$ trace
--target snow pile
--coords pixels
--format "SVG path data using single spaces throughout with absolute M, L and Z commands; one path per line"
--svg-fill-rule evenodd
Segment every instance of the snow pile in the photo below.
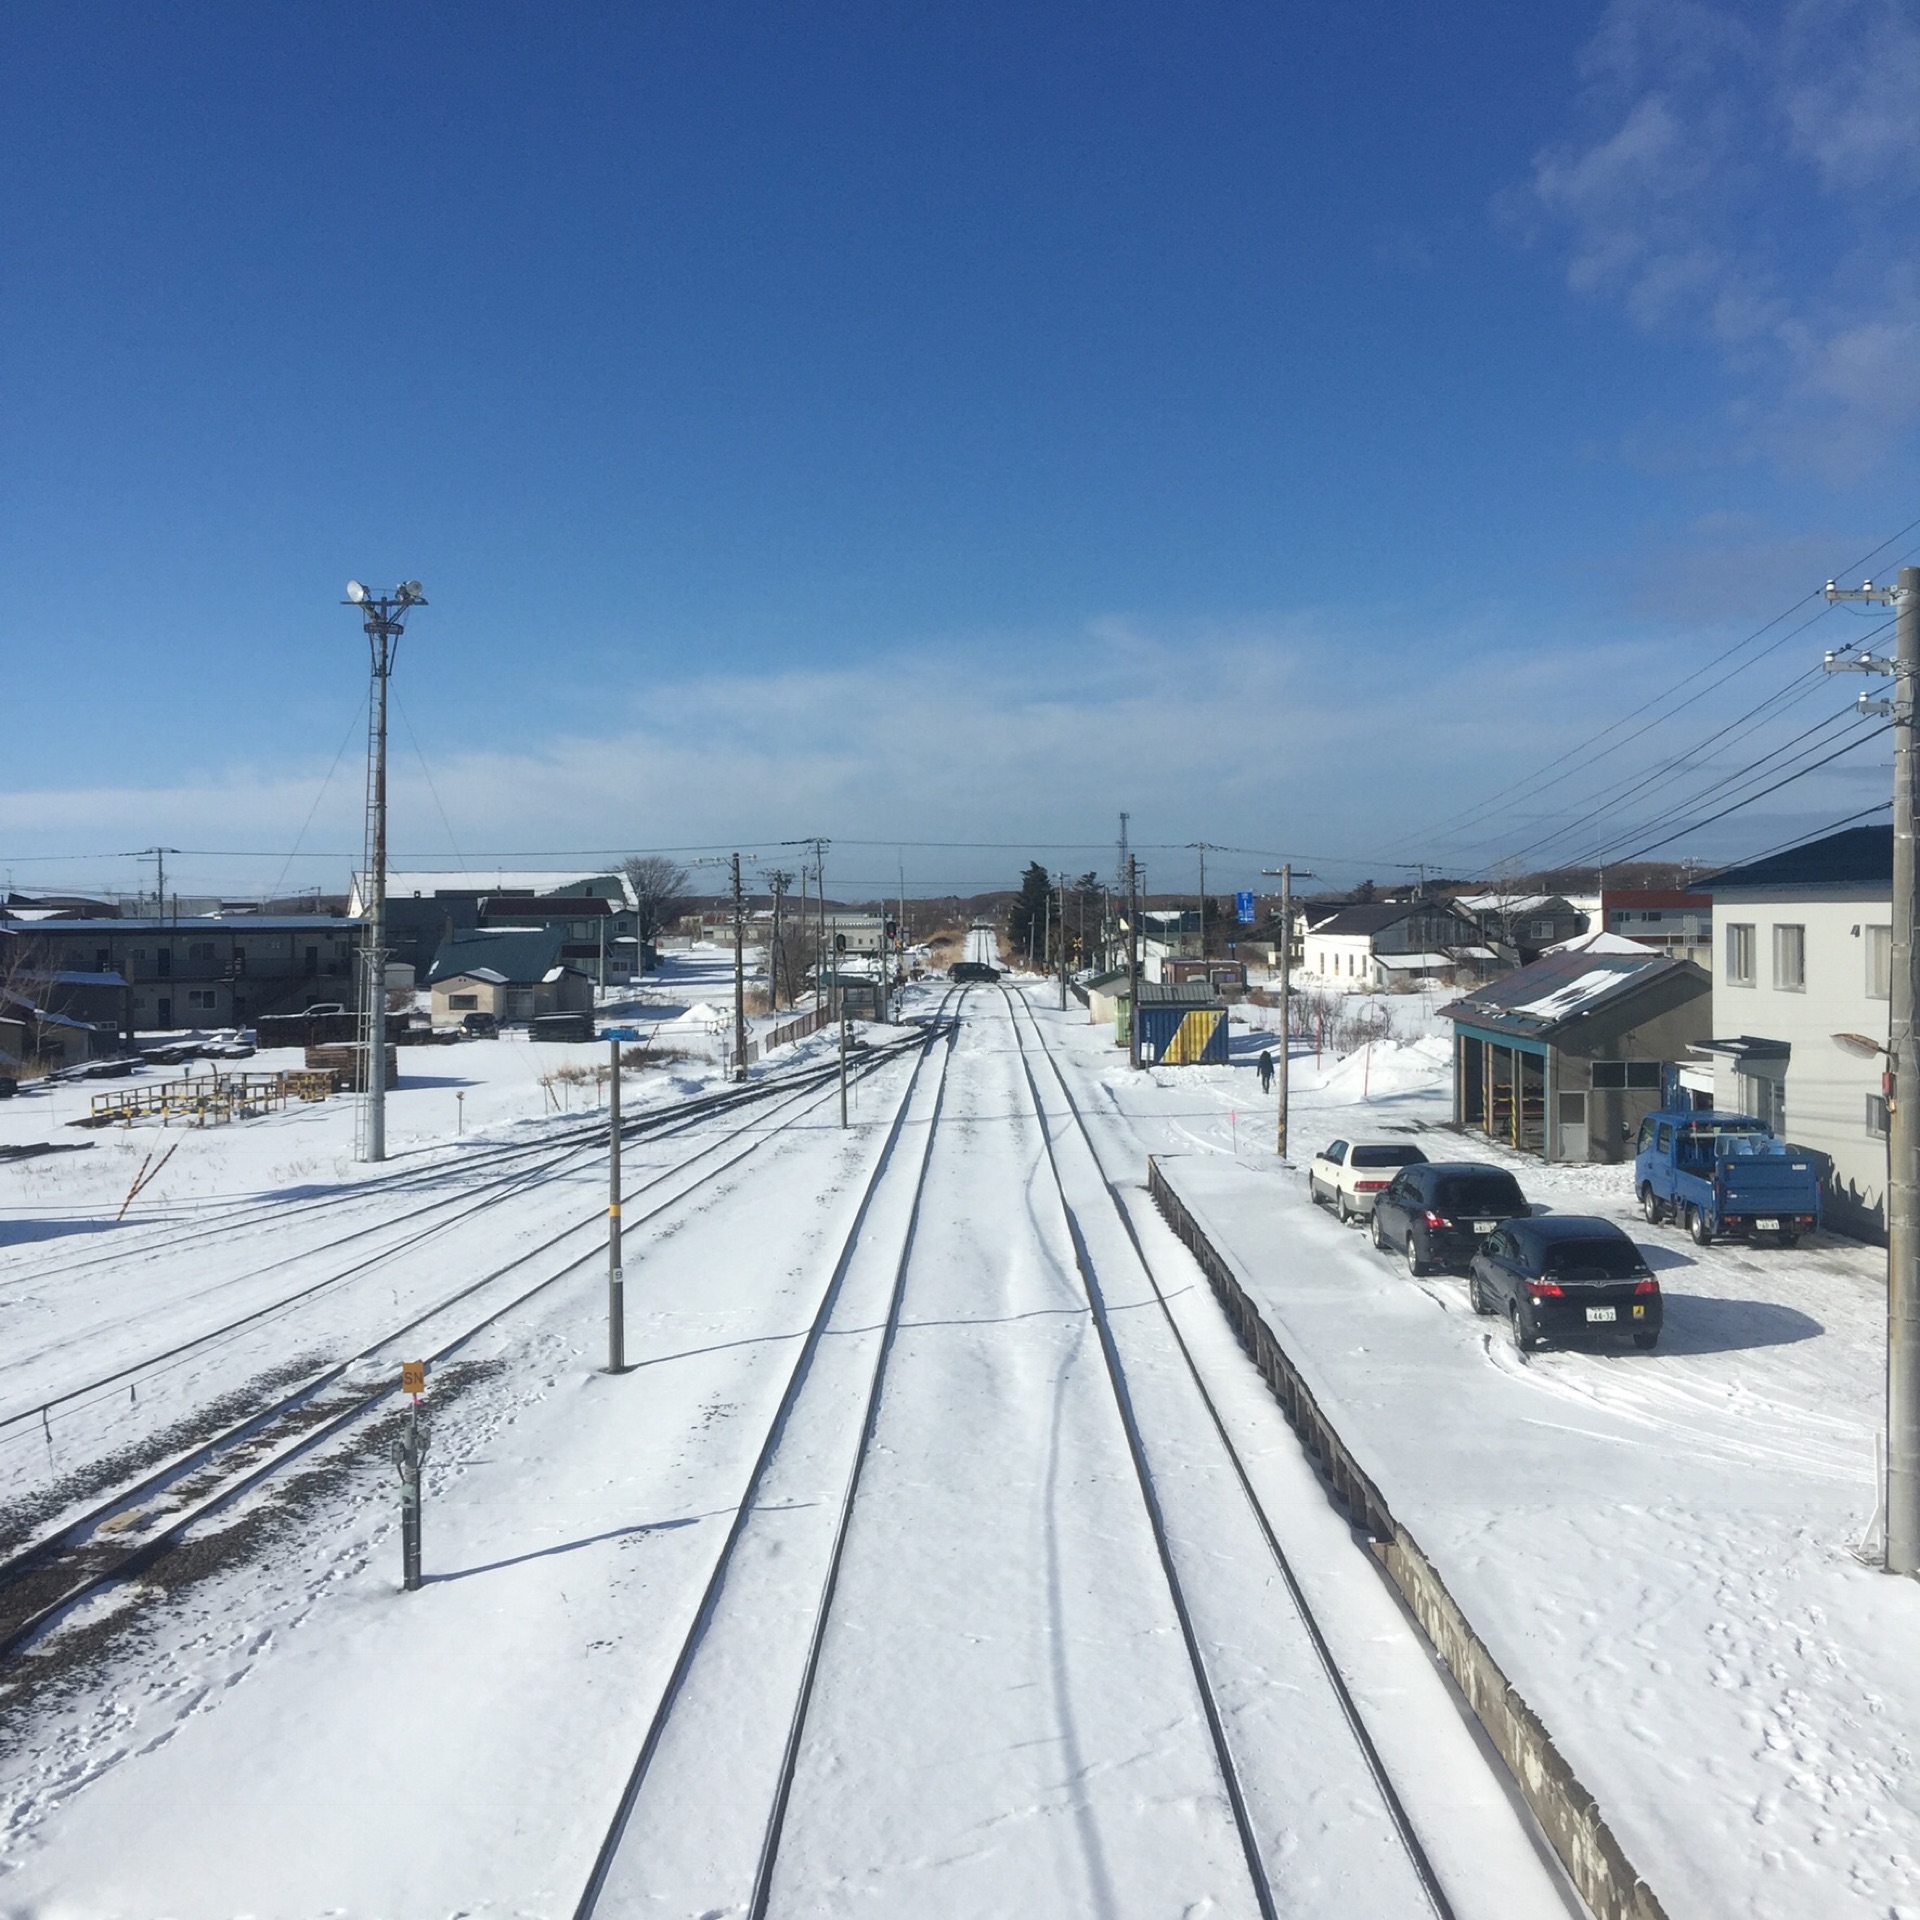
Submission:
M 1371 1043 L 1342 1058 L 1330 1068 L 1314 1091 L 1329 1106 L 1353 1105 L 1372 1100 L 1434 1091 L 1451 1073 L 1451 1054 L 1448 1041 L 1436 1036 L 1425 1036 L 1409 1042 L 1390 1040 Z

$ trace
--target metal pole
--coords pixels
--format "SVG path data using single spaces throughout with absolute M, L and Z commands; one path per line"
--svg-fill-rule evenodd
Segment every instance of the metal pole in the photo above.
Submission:
M 617 1038 L 610 1041 L 609 1124 L 609 1167 L 608 1242 L 609 1264 L 608 1372 L 618 1374 L 626 1370 L 624 1343 L 624 1284 L 621 1209 L 621 1043 Z
M 1888 1238 L 1887 1505 L 1886 1566 L 1891 1573 L 1920 1573 L 1920 1270 L 1920 1047 L 1916 1047 L 1916 893 L 1914 700 L 1920 685 L 1920 567 L 1902 567 L 1898 572 L 1896 664 L 1894 686 L 1894 809 L 1892 963 L 1889 1046 L 1894 1077 L 1893 1110 L 1889 1117 Z
M 385 1161 L 384 1094 L 386 1089 L 385 926 L 387 842 L 387 692 L 391 661 L 385 620 L 380 621 L 377 636 L 372 632 L 376 752 L 373 782 L 372 845 L 372 896 L 366 932 L 367 1007 L 366 1046 L 364 1055 L 365 1159 L 370 1162 Z
M 743 1083 L 748 1077 L 747 1042 L 744 997 L 744 917 L 740 857 L 736 851 L 731 862 L 734 946 L 734 1080 Z
M 838 1016 L 838 1062 L 840 1126 L 844 1130 L 848 1123 L 847 1087 L 847 1018 L 838 983 L 838 955 L 844 936 L 836 933 L 832 961 L 832 984 L 829 996 L 829 1005 Z
M 1281 913 L 1281 979 L 1280 998 L 1281 1024 L 1277 1087 L 1278 1091 L 1276 1145 L 1277 1155 L 1284 1160 L 1288 1156 L 1290 1036 L 1290 970 L 1292 929 L 1291 900 L 1291 865 L 1286 862 L 1282 870 Z
M 403 1586 L 406 1591 L 417 1591 L 423 1583 L 421 1561 L 422 1539 L 422 1485 L 423 1465 L 429 1438 L 421 1429 L 418 1391 L 411 1398 L 401 1436 L 392 1442 L 391 1457 L 400 1483 Z M 418 1388 L 422 1377 L 418 1363 L 409 1363 L 403 1370 L 403 1383 Z
M 1064 1013 L 1067 1006 L 1067 979 L 1068 967 L 1067 944 L 1067 908 L 1066 883 L 1063 877 L 1060 886 L 1060 901 L 1062 910 L 1060 924 L 1059 981 L 1059 1010 Z
M 1198 843 L 1200 896 L 1199 903 L 1202 966 L 1209 959 L 1209 949 L 1206 908 L 1207 904 L 1205 866 L 1206 843 Z
M 1127 924 L 1129 993 L 1128 1039 L 1130 1068 L 1137 1070 L 1140 1066 L 1140 1037 L 1138 996 L 1140 983 L 1138 940 L 1138 876 L 1137 859 L 1129 853 L 1127 858 L 1128 920 Z M 1125 818 L 1123 814 L 1123 835 Z

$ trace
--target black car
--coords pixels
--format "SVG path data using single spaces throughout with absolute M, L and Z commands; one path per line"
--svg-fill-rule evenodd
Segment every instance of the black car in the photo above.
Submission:
M 499 1030 L 497 1017 L 491 1012 L 480 1011 L 463 1014 L 460 1028 L 468 1037 L 497 1037 Z
M 1555 1215 L 1508 1222 L 1488 1236 L 1469 1268 L 1469 1297 L 1476 1313 L 1507 1315 L 1516 1346 L 1527 1351 L 1547 1339 L 1558 1341 L 1631 1337 L 1636 1347 L 1651 1348 L 1657 1341 L 1662 1319 L 1661 1289 L 1632 1240 L 1613 1222 L 1593 1217 Z
M 1375 1201 L 1370 1235 L 1377 1250 L 1403 1253 L 1411 1273 L 1418 1278 L 1436 1266 L 1465 1267 L 1484 1240 L 1505 1221 L 1530 1215 L 1530 1207 L 1513 1175 L 1485 1163 L 1432 1163 L 1405 1168 Z

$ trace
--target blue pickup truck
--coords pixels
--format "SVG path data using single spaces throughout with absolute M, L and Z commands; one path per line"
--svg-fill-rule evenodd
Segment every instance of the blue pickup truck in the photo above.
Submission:
M 1696 1243 L 1705 1246 L 1718 1236 L 1768 1240 L 1788 1248 L 1820 1222 L 1818 1173 L 1811 1157 L 1779 1140 L 1760 1119 L 1711 1109 L 1655 1112 L 1641 1123 L 1635 1167 L 1635 1185 L 1644 1217 L 1653 1225 L 1670 1218 L 1685 1226 Z

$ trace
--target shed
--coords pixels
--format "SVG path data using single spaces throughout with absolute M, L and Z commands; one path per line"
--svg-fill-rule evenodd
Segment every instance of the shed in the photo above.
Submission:
M 1117 1021 L 1126 998 L 1129 975 L 1125 967 L 1101 973 L 1082 983 L 1091 1024 L 1109 1024 Z
M 1140 1052 L 1142 1060 L 1168 1065 L 1227 1064 L 1228 1011 L 1208 982 L 1158 983 L 1142 980 L 1139 985 Z M 1129 1005 L 1124 996 L 1120 997 L 1115 1036 L 1120 1044 L 1128 1044 Z
M 1617 1162 L 1630 1157 L 1639 1121 L 1677 1090 L 1680 1067 L 1710 1034 L 1712 980 L 1694 963 L 1648 952 L 1568 951 L 1545 956 L 1441 1009 L 1454 1024 L 1454 1111 L 1456 1123 L 1550 1160 Z

